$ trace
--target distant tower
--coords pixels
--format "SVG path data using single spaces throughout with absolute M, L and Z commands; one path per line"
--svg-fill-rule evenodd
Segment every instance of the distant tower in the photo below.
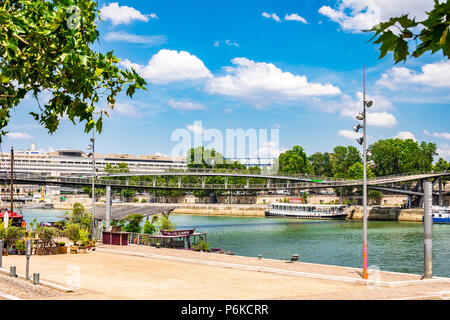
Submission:
M 31 151 L 35 151 L 36 149 L 36 143 L 33 142 L 31 145 Z

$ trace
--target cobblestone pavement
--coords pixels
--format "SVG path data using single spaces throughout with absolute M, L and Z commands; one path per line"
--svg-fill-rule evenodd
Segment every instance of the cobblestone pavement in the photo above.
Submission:
M 40 285 L 35 285 L 30 281 L 26 281 L 25 279 L 15 278 L 9 276 L 4 274 L 0 274 L 0 300 L 7 300 L 11 299 L 15 297 L 21 299 L 35 299 L 48 298 L 53 297 L 57 299 L 65 295 L 65 293 L 51 288 Z

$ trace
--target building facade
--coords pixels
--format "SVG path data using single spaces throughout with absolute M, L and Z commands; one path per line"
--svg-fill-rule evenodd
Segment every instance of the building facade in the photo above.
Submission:
M 60 150 L 49 152 L 43 152 L 36 150 L 36 145 L 33 143 L 30 149 L 17 151 L 14 154 L 14 172 L 19 173 L 29 173 L 40 174 L 46 176 L 56 176 L 91 175 L 93 168 L 93 158 L 88 156 L 85 152 L 77 150 Z M 186 169 L 186 161 L 184 157 L 174 157 L 155 155 L 147 155 L 139 156 L 124 154 L 105 154 L 95 153 L 95 166 L 98 173 L 103 173 L 107 163 L 116 166 L 122 163 L 126 163 L 130 172 L 155 172 L 170 169 Z M 11 172 L 11 157 L 10 153 L 2 153 L 0 160 L 0 172 Z

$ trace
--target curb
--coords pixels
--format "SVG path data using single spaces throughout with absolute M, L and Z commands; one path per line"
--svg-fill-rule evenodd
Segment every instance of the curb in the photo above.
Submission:
M 45 280 L 41 280 L 40 278 L 39 283 L 39 284 L 44 286 L 52 288 L 60 291 L 67 292 L 73 292 L 74 290 L 62 286 Z M 25 275 L 17 273 L 16 272 L 17 278 L 23 279 L 27 281 L 31 281 L 29 279 L 27 280 Z M 7 269 L 1 268 L 0 267 L 0 272 L 5 274 L 9 275 L 10 273 Z

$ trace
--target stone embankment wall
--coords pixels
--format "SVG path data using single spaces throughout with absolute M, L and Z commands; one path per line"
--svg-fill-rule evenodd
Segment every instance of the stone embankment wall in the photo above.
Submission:
M 368 206 L 368 214 L 367 216 L 368 220 L 391 221 L 401 221 L 418 222 L 422 222 L 422 218 L 424 213 L 424 209 L 405 209 L 393 207 L 372 207 Z M 352 206 L 348 208 L 348 218 L 352 220 L 363 220 L 363 206 Z
M 209 205 L 201 204 L 182 205 L 173 211 L 174 214 L 191 214 L 196 215 L 219 216 L 248 216 L 261 217 L 265 216 L 265 211 L 269 207 L 266 205 L 233 205 L 215 204 Z

